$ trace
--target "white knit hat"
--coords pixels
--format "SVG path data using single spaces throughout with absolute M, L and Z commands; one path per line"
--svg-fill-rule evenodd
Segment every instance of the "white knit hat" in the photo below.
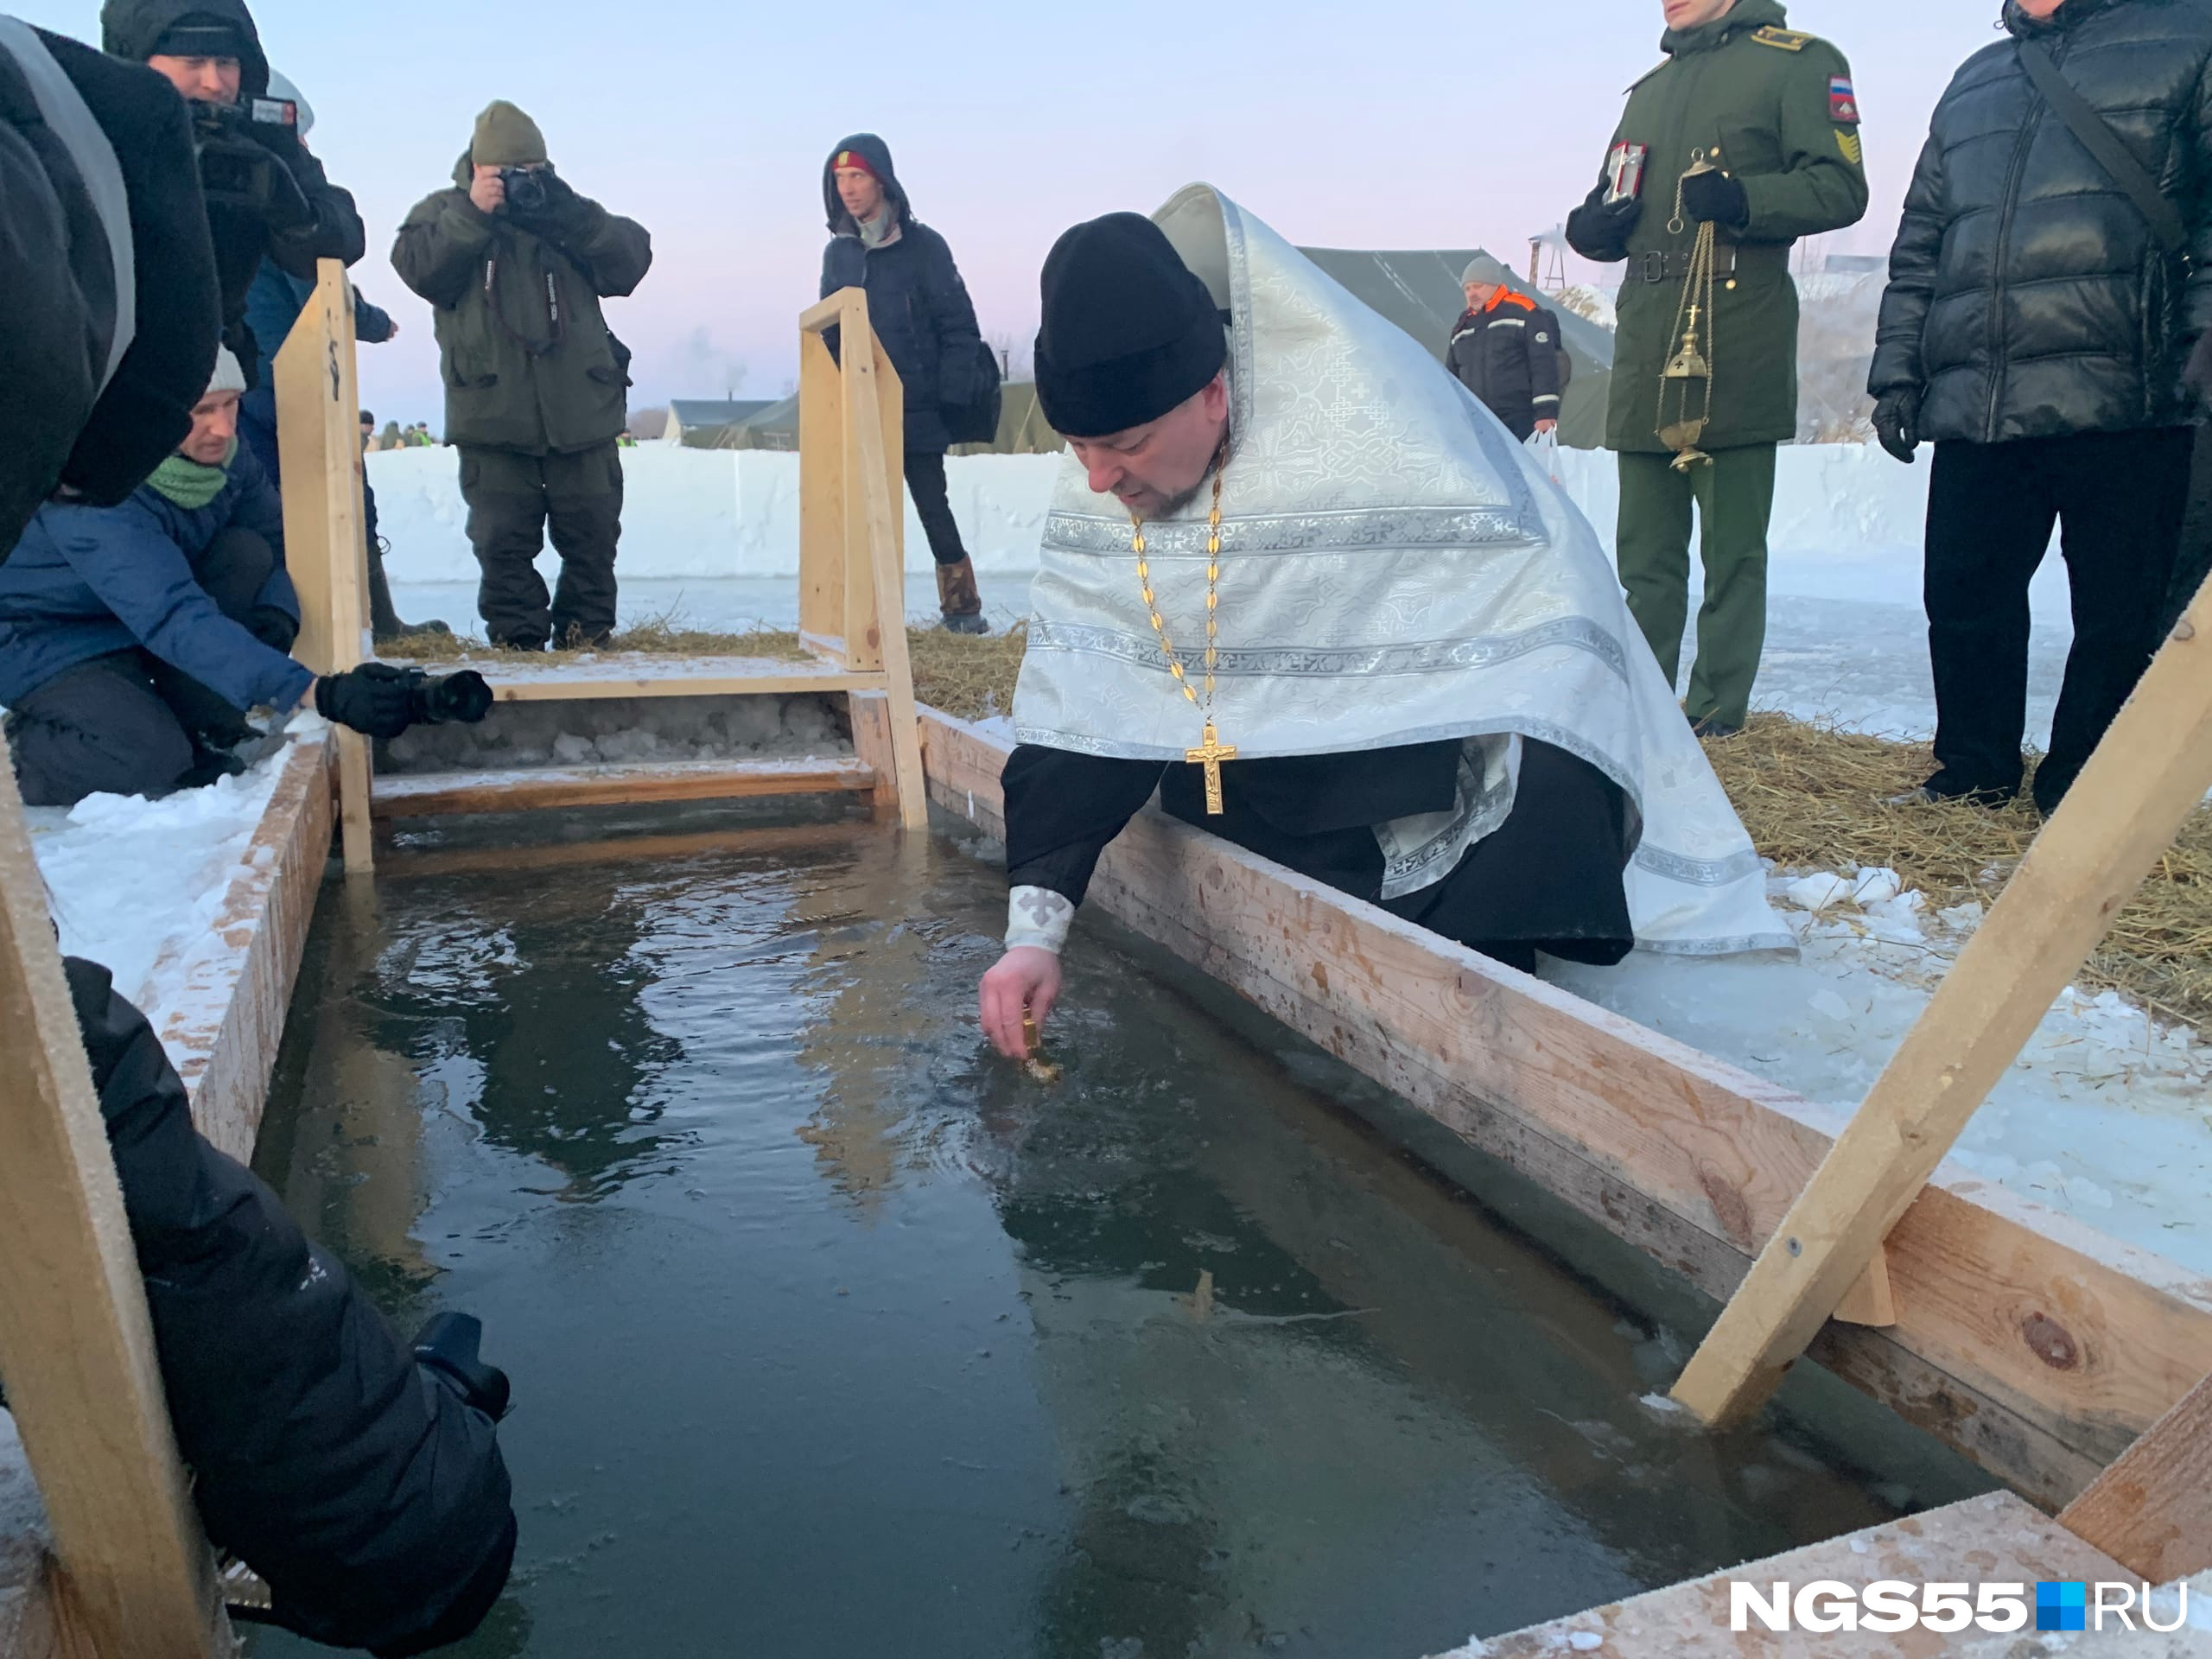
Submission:
M 236 356 L 226 347 L 219 346 L 219 353 L 213 377 L 203 397 L 227 391 L 243 393 L 248 389 L 243 368 Z

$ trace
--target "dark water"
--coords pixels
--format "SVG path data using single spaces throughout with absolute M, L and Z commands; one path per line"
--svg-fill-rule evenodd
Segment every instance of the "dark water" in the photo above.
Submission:
M 480 1313 L 519 1402 L 504 1433 L 524 1528 L 515 1584 L 469 1659 L 753 1655 L 1121 1659 L 1255 1652 L 1408 1658 L 1891 1516 L 1894 1508 L 1775 1421 L 1717 1440 L 1661 1427 L 1637 1403 L 1676 1363 L 1651 1330 L 1335 1104 L 1339 1074 L 1287 1038 L 1255 1043 L 1092 917 L 1071 949 L 1069 1008 L 1052 1033 L 1065 1080 L 1045 1087 L 983 1055 L 972 1001 L 1003 919 L 1003 878 L 947 841 L 903 843 L 871 826 L 813 826 L 618 863 L 386 877 L 372 903 L 327 896 L 292 1020 L 263 1168 L 404 1323 L 449 1306 Z M 264 1635 L 258 1659 L 310 1650 Z

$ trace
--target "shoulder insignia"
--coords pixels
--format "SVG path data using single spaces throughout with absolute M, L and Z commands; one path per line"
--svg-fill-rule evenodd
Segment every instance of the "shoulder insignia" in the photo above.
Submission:
M 1672 64 L 1674 60 L 1669 57 L 1665 59 L 1633 81 L 1624 90 L 1624 93 L 1632 93 Z
M 1794 53 L 1800 52 L 1816 41 L 1816 36 L 1770 25 L 1757 29 L 1750 37 L 1755 41 L 1764 46 Z
M 1854 167 L 1864 167 L 1863 142 L 1856 133 L 1837 130 L 1836 136 L 1838 144 L 1846 160 Z

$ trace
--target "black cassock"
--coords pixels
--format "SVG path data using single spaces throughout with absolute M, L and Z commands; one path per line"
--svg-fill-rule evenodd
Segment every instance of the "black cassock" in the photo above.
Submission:
M 1525 738 L 1515 807 L 1503 826 L 1474 845 L 1445 880 L 1393 900 L 1378 899 L 1385 863 L 1373 826 L 1417 815 L 1452 808 L 1463 745 L 1456 741 L 1354 753 L 1234 762 L 1224 766 L 1224 814 L 1207 817 L 1201 767 L 1105 758 L 1034 745 L 1017 747 L 1003 771 L 1010 883 L 1057 891 L 1080 906 L 1103 852 L 1159 788 L 1167 813 L 1515 967 L 1530 968 L 1535 951 L 1600 966 L 1618 963 L 1633 946 L 1623 876 L 1630 854 L 1628 803 L 1619 787 L 1593 766 L 1555 747 Z

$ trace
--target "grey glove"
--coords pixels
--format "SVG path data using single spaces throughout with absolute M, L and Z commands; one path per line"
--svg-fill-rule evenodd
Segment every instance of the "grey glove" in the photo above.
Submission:
M 1908 385 L 1891 388 L 1879 396 L 1872 420 L 1881 447 L 1894 458 L 1907 465 L 1914 465 L 1919 437 L 1917 423 L 1922 402 L 1919 388 Z

